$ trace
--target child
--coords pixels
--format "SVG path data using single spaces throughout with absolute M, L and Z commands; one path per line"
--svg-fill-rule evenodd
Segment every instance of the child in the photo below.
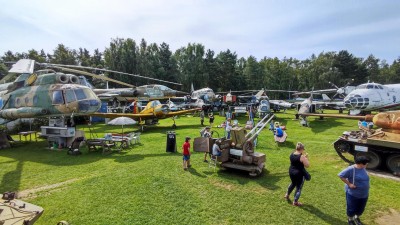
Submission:
M 214 126 L 213 125 L 214 119 L 213 113 L 210 113 L 209 115 L 209 119 L 210 127 Z
M 210 129 L 211 129 L 208 125 L 205 129 L 205 131 L 202 136 L 203 137 L 207 138 L 211 138 L 212 136 L 212 132 L 211 134 Z M 206 162 L 208 162 L 207 159 L 207 155 L 210 154 L 212 154 L 208 152 L 208 148 L 204 155 L 204 162 L 208 163 Z
M 183 169 L 186 170 L 190 167 L 191 167 L 190 162 L 190 142 L 189 142 L 191 138 L 186 136 L 185 141 L 182 147 L 183 151 Z

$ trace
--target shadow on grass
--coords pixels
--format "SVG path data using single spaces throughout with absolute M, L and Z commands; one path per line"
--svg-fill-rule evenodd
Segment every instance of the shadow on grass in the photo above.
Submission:
M 145 158 L 156 157 L 176 157 L 177 155 L 178 154 L 170 153 L 152 154 L 140 154 L 126 155 L 127 153 L 125 152 L 121 152 L 123 153 L 116 153 L 111 155 L 111 158 L 114 158 L 116 162 L 123 163 L 130 163 L 145 159 Z
M 264 169 L 262 173 L 256 177 L 252 177 L 250 176 L 248 171 L 238 170 L 236 169 L 226 168 L 224 169 L 219 169 L 217 173 L 218 173 L 219 177 L 230 180 L 235 179 L 237 180 L 238 184 L 244 185 L 250 182 L 256 182 L 261 186 L 267 189 L 271 190 L 275 190 L 280 189 L 280 186 L 276 185 L 277 182 L 283 178 L 288 176 L 287 173 L 282 173 L 272 174 L 271 175 L 269 171 Z
M 275 142 L 276 146 L 280 149 L 281 148 L 288 148 L 295 149 L 296 144 L 291 141 L 286 140 L 284 143 L 281 143 Z
M 303 206 L 299 207 L 298 208 L 302 209 L 318 217 L 323 220 L 328 224 L 345 224 L 346 221 L 336 218 L 323 212 L 318 208 L 311 205 L 305 204 Z
M 318 118 L 317 120 L 317 118 L 313 120 L 309 120 L 310 127 L 312 132 L 314 133 L 318 133 L 323 132 L 330 128 L 331 127 L 343 126 L 344 123 L 342 122 L 337 121 L 336 118 L 326 118 L 322 119 L 322 120 Z
M 187 170 L 192 174 L 202 178 L 205 178 L 208 177 L 198 172 L 197 171 L 197 170 L 192 167 Z
M 5 192 L 6 191 L 13 191 L 17 190 L 20 185 L 20 182 L 23 165 L 23 162 L 19 161 L 18 161 L 17 165 L 15 169 L 15 170 L 8 172 L 5 174 L 3 176 L 2 180 L 0 184 L 1 190 L 0 188 L 1 193 Z

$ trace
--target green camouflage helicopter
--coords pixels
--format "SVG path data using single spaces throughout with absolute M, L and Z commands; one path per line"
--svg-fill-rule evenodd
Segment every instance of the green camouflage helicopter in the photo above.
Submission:
M 98 111 L 101 105 L 101 101 L 89 87 L 79 84 L 79 78 L 75 75 L 49 71 L 49 73 L 39 74 L 33 73 L 34 64 L 34 60 L 23 59 L 14 64 L 9 72 L 20 74 L 17 79 L 0 92 L 0 118 L 8 120 L 12 120 L 20 118 L 29 118 L 53 116 L 60 116 L 83 115 L 90 114 Z
M 181 84 L 137 75 L 103 69 L 70 65 L 42 63 L 35 63 L 41 66 L 52 69 L 41 70 L 34 72 L 35 61 L 28 59 L 22 59 L 13 65 L 9 72 L 20 74 L 14 82 L 4 84 L 0 84 L 0 118 L 11 120 L 19 118 L 27 118 L 51 116 L 85 115 L 89 115 L 95 112 L 100 108 L 101 104 L 100 100 L 110 100 L 111 98 L 124 101 L 145 100 L 167 99 L 171 97 L 182 96 L 188 93 L 174 90 L 162 85 L 156 84 L 137 87 L 133 85 L 103 76 L 76 69 L 86 69 L 121 74 L 179 85 Z M 53 69 L 90 76 L 95 78 L 120 84 L 129 88 L 103 89 L 96 89 L 88 82 L 84 76 L 78 76 L 56 72 Z

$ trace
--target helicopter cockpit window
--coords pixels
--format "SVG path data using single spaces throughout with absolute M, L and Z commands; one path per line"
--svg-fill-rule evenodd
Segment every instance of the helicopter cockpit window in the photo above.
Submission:
M 368 84 L 367 87 L 367 89 L 373 89 L 374 87 L 374 85 L 372 84 Z
M 87 88 L 83 89 L 83 90 L 87 98 L 94 99 L 97 97 L 93 91 L 90 89 Z
M 69 89 L 65 91 L 65 98 L 67 103 L 69 103 L 75 101 L 76 101 L 76 99 L 74 91 L 70 89 Z
M 33 105 L 37 105 L 38 101 L 38 97 L 36 94 L 33 98 Z
M 380 89 L 383 89 L 382 85 L 378 85 L 376 86 Z
M 154 89 L 152 88 L 146 88 L 146 92 L 147 92 L 149 96 L 154 95 Z
M 162 92 L 161 91 L 158 87 L 154 87 L 154 93 L 152 94 L 157 95 L 161 95 Z
M 155 107 L 161 104 L 158 100 L 154 101 L 153 100 L 152 107 Z
M 62 95 L 62 91 L 60 90 L 55 91 L 53 92 L 53 96 L 52 103 L 55 104 L 64 104 L 64 100 Z
M 82 100 L 87 98 L 87 97 L 82 89 L 74 89 L 74 90 L 77 100 Z
M 359 89 L 366 89 L 367 85 L 363 84 L 361 85 L 360 85 L 356 88 Z
M 159 88 L 164 91 L 171 91 L 172 89 L 166 86 L 162 85 L 160 85 Z

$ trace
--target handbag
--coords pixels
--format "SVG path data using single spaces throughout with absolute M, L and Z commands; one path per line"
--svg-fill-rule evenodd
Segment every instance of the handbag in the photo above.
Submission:
M 304 177 L 306 181 L 310 181 L 311 180 L 311 176 L 309 172 L 304 168 L 303 171 Z

